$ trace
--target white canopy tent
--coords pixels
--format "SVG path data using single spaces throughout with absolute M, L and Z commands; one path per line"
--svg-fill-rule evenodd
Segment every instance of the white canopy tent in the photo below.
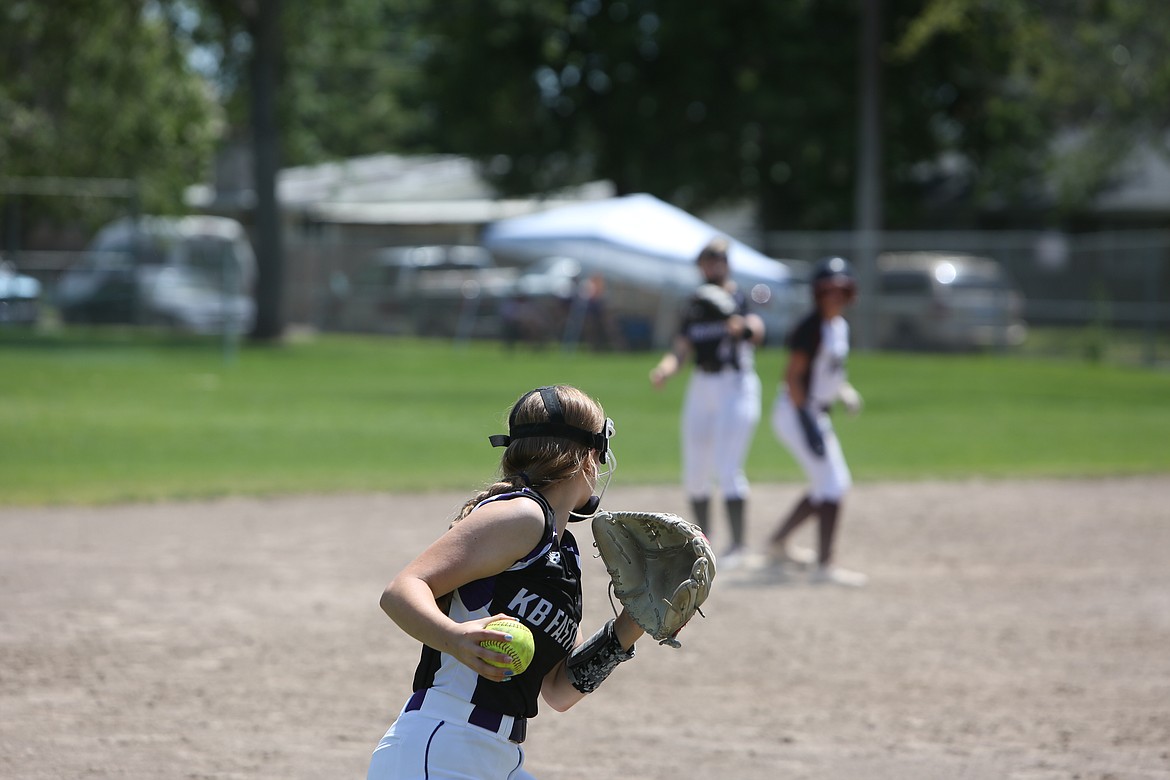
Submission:
M 600 273 L 611 283 L 642 290 L 645 314 L 652 322 L 655 345 L 667 344 L 676 326 L 680 303 L 701 282 L 695 261 L 701 248 L 713 237 L 726 235 L 711 225 L 648 194 L 638 194 L 554 208 L 534 214 L 499 220 L 487 226 L 480 241 L 502 261 L 524 265 L 549 257 L 570 257 L 579 262 L 586 273 Z M 769 341 L 777 340 L 792 319 L 791 275 L 787 266 L 728 236 L 731 273 L 741 288 L 750 293 L 757 310 L 769 328 Z
M 532 214 L 496 221 L 485 229 L 483 244 L 495 253 L 535 258 L 559 253 L 546 251 L 550 245 L 574 245 L 594 249 L 604 245 L 653 258 L 693 265 L 700 249 L 712 238 L 722 234 L 716 228 L 686 212 L 647 194 L 636 194 L 566 206 Z M 732 247 L 729 256 L 733 271 L 747 273 L 757 277 L 785 281 L 789 278 L 788 269 L 783 264 L 734 239 L 730 239 Z

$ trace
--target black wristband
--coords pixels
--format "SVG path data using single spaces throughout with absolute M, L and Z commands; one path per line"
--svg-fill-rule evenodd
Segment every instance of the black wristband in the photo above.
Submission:
M 592 636 L 572 651 L 566 660 L 566 674 L 570 682 L 578 691 L 588 694 L 595 690 L 613 672 L 617 665 L 634 657 L 636 648 L 632 646 L 627 650 L 623 650 L 616 634 L 615 620 L 611 619 Z
M 745 321 L 742 327 L 741 336 L 741 340 L 748 341 L 755 335 L 753 330 L 750 325 Z

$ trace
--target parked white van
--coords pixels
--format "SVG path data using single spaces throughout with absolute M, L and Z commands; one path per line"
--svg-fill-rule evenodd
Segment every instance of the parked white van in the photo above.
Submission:
M 251 328 L 256 313 L 252 293 L 256 275 L 256 260 L 243 226 L 235 220 L 214 216 L 144 217 L 134 220 L 127 218 L 111 223 L 98 232 L 80 262 L 65 271 L 56 288 L 56 302 L 64 321 L 72 323 L 117 323 L 159 325 L 196 333 L 244 332 Z
M 889 348 L 975 349 L 1018 346 L 1026 339 L 1027 327 L 1022 318 L 1023 297 L 999 263 L 990 258 L 954 253 L 921 251 L 884 253 L 878 256 L 877 292 L 874 315 L 875 341 L 879 346 Z

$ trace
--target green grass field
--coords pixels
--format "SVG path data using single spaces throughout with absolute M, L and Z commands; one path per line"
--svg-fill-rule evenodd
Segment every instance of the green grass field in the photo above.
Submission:
M 646 376 L 657 354 L 505 353 L 494 343 L 467 344 L 328 335 L 279 347 L 245 347 L 232 356 L 217 341 L 140 336 L 116 330 L 0 338 L 0 505 L 92 503 L 311 492 L 469 489 L 492 478 L 499 454 L 488 446 L 487 435 L 503 431 L 506 411 L 518 394 L 539 384 L 566 382 L 578 385 L 602 401 L 618 426 L 614 446 L 621 465 L 614 479 L 627 484 L 674 482 L 678 477 L 678 418 L 685 379 L 679 376 L 664 392 L 653 392 Z M 930 356 L 869 353 L 851 357 L 851 377 L 867 401 L 860 417 L 836 416 L 838 429 L 857 480 L 1102 475 L 1170 471 L 1170 372 L 1087 363 L 994 356 Z M 769 348 L 757 358 L 764 383 L 764 412 L 749 462 L 749 477 L 760 483 L 801 479 L 793 462 L 771 433 L 768 417 L 785 353 Z

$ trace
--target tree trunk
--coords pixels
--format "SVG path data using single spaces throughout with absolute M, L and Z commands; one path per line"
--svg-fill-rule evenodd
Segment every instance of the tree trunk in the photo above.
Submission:
M 281 14 L 281 0 L 259 0 L 257 13 L 248 19 L 253 45 L 252 59 L 250 65 L 255 201 L 255 231 L 258 276 L 256 294 L 257 314 L 251 337 L 255 341 L 279 341 L 284 334 L 284 262 L 281 229 L 280 205 L 277 199 L 276 180 L 279 167 L 279 135 L 276 123 L 276 96 L 278 85 L 277 71 L 280 54 L 279 21 Z

